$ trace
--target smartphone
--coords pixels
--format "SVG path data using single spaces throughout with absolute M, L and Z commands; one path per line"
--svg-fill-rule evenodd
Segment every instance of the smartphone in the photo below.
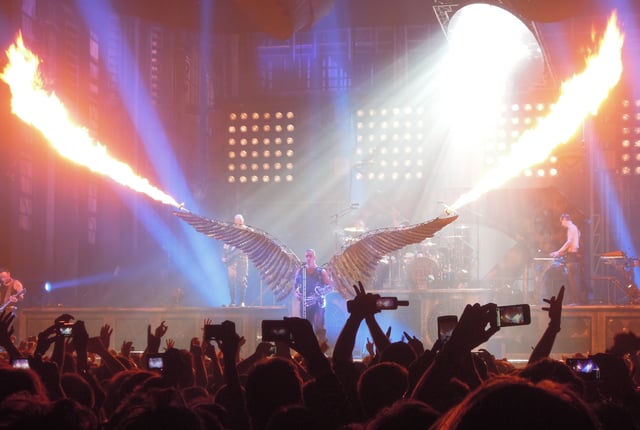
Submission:
M 149 354 L 147 357 L 147 366 L 149 370 L 162 371 L 164 367 L 164 358 L 163 354 Z
M 454 329 L 456 328 L 458 321 L 458 317 L 455 315 L 446 315 L 437 317 L 438 338 L 443 344 L 447 342 L 450 338 Z
M 600 377 L 600 370 L 598 365 L 593 358 L 589 357 L 590 358 L 567 358 L 566 363 L 570 368 L 580 376 L 585 379 L 590 380 L 598 380 Z
M 290 330 L 285 320 L 263 320 L 261 324 L 262 332 L 262 341 L 268 342 L 271 341 L 278 341 L 287 342 L 291 340 L 291 335 Z
M 496 313 L 496 323 L 498 327 L 504 327 L 526 325 L 531 323 L 530 305 L 526 304 L 518 304 L 516 305 L 498 306 Z
M 72 336 L 73 332 L 73 323 L 65 323 L 58 328 L 60 335 L 65 336 L 63 337 L 68 337 Z
M 30 368 L 28 359 L 26 358 L 17 358 L 12 361 L 12 366 L 15 368 L 25 369 L 29 369 Z
M 204 334 L 206 339 L 210 341 L 222 339 L 226 334 L 231 334 L 235 333 L 235 324 L 231 321 L 226 321 L 222 324 L 213 324 L 204 326 Z
M 207 340 L 211 340 L 220 339 L 222 336 L 223 332 L 223 328 L 221 324 L 212 324 L 210 325 L 205 325 L 204 328 L 204 335 Z

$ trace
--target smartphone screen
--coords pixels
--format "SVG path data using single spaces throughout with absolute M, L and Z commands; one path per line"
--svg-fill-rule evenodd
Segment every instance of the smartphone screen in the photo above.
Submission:
M 446 315 L 444 316 L 439 316 L 437 320 L 438 330 L 438 338 L 442 343 L 446 343 L 450 338 L 454 329 L 456 328 L 458 321 L 457 315 Z
M 291 334 L 289 328 L 284 320 L 263 320 L 261 325 L 262 329 L 262 340 L 266 342 L 271 341 L 275 341 L 288 342 L 291 338 Z
M 591 358 L 567 358 L 566 363 L 570 368 L 580 376 L 586 379 L 591 380 L 595 380 L 599 379 L 600 375 L 600 371 L 599 367 L 595 361 Z
M 12 361 L 12 366 L 15 368 L 27 369 L 30 368 L 29 363 L 27 358 L 18 358 Z
M 60 334 L 65 337 L 69 337 L 72 336 L 72 326 L 68 325 L 66 325 L 59 328 L 59 330 Z
M 152 355 L 148 356 L 148 366 L 149 370 L 162 370 L 164 366 L 163 357 L 160 355 Z
M 382 310 L 396 309 L 398 305 L 397 302 L 397 298 L 393 297 L 380 297 L 376 302 L 377 309 Z
M 528 304 L 519 304 L 517 305 L 499 306 L 497 309 L 496 320 L 499 327 L 517 326 L 522 325 L 527 325 L 531 323 L 530 308 Z

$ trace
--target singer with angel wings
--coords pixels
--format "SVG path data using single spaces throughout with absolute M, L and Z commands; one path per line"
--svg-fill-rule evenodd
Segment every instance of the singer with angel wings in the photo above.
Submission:
M 299 268 L 295 275 L 295 295 L 300 303 L 300 316 L 310 321 L 313 327 L 317 337 L 321 342 L 326 340 L 326 333 L 324 317 L 326 304 L 326 295 L 332 291 L 332 284 L 331 279 L 327 270 L 317 265 L 316 260 L 316 253 L 312 248 L 305 250 L 305 259 L 306 263 Z
M 216 240 L 222 240 L 226 245 L 236 247 L 245 253 L 258 271 L 262 280 L 274 294 L 278 301 L 286 299 L 293 292 L 300 304 L 300 316 L 309 320 L 312 324 L 317 337 L 323 343 L 326 339 L 324 308 L 326 303 L 326 295 L 334 289 L 346 300 L 353 298 L 354 294 L 353 285 L 358 282 L 368 285 L 373 279 L 378 262 L 386 255 L 411 244 L 416 244 L 432 237 L 439 231 L 458 218 L 457 214 L 447 213 L 445 218 L 438 218 L 412 225 L 396 226 L 365 232 L 355 238 L 349 245 L 333 255 L 324 267 L 318 267 L 316 263 L 316 252 L 312 249 L 305 250 L 305 262 L 298 258 L 290 248 L 265 231 L 255 227 L 238 228 L 235 224 L 210 219 L 185 211 L 178 211 L 173 213 L 189 223 L 198 231 Z

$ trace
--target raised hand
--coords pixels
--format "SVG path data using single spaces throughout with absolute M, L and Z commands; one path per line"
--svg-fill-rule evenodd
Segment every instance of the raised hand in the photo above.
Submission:
M 420 356 L 424 351 L 424 347 L 422 342 L 415 336 L 413 336 L 409 335 L 406 331 L 402 333 L 406 339 L 408 344 L 409 344 L 416 354 L 416 356 Z
M 108 349 L 110 344 L 110 339 L 113 332 L 113 329 L 107 324 L 106 324 L 101 327 L 100 332 L 100 337 L 104 346 Z
M 125 357 L 129 357 L 130 353 L 133 349 L 133 342 L 131 341 L 123 340 L 120 351 L 120 354 Z
M 328 361 L 322 351 L 317 338 L 314 333 L 312 325 L 308 320 L 296 317 L 285 317 L 284 319 L 290 330 L 291 335 L 291 339 L 288 343 L 290 347 L 298 352 L 309 362 L 310 370 L 312 372 L 328 365 Z
M 12 336 L 14 329 L 12 325 L 15 316 L 12 312 L 8 312 L 7 313 L 5 309 L 0 315 L 0 345 L 8 352 L 10 360 L 20 357 L 20 353 L 14 344 L 12 340 Z
M 443 347 L 443 351 L 453 352 L 455 354 L 460 354 L 467 353 L 488 340 L 494 334 L 501 329 L 496 324 L 496 313 L 497 305 L 493 303 L 482 305 L 477 303 L 473 305 L 467 304 L 460 319 L 449 340 Z
M 153 334 L 151 330 L 151 325 L 148 325 L 147 338 L 147 352 L 156 353 L 159 351 L 162 336 L 167 333 L 168 326 L 165 325 L 165 321 L 162 321 L 160 325 L 155 329 Z
M 86 348 L 87 343 L 89 338 L 89 335 L 86 329 L 84 321 L 78 320 L 73 326 L 73 340 L 74 346 L 76 350 L 80 348 Z
M 166 344 L 165 351 L 170 349 L 174 348 L 175 343 L 174 339 L 169 338 L 165 340 Z
M 561 320 L 562 304 L 564 296 L 565 287 L 563 285 L 559 291 L 557 296 L 553 296 L 549 299 L 543 298 L 544 303 L 545 301 L 550 306 L 542 307 L 542 310 L 548 312 L 550 320 L 547 328 L 530 354 L 528 364 L 534 363 L 550 355 L 557 333 L 559 333 L 561 329 Z
M 165 323 L 165 321 L 161 321 L 161 324 L 156 328 L 155 332 L 155 336 L 159 338 L 163 337 L 166 333 L 168 329 L 168 327 Z
M 366 293 L 362 282 L 358 282 L 358 285 L 353 285 L 356 296 L 347 302 L 347 310 L 352 316 L 361 320 L 380 312 L 376 304 L 377 300 L 380 296 L 376 294 Z
M 221 325 L 223 326 L 222 332 L 222 336 L 218 339 L 216 339 L 219 347 L 223 353 L 223 356 L 230 359 L 236 356 L 242 343 L 243 343 L 243 339 L 236 332 L 235 327 L 235 323 L 228 320 L 224 320 Z
M 367 337 L 366 348 L 367 351 L 371 357 L 374 357 L 375 355 L 374 343 Z
M 564 298 L 565 286 L 563 285 L 560 289 L 557 296 L 553 296 L 549 299 L 544 299 L 542 300 L 550 305 L 542 308 L 542 310 L 548 312 L 550 320 L 550 325 L 557 329 L 559 332 L 560 328 L 563 298 Z
M 58 337 L 58 330 L 59 324 L 55 322 L 53 325 L 44 330 L 38 334 L 36 346 L 34 354 L 36 356 L 41 356 L 45 354 L 51 345 L 51 344 L 55 342 Z
M 73 343 L 76 353 L 76 363 L 78 371 L 82 373 L 86 372 L 89 368 L 88 363 L 88 345 L 89 335 L 86 329 L 84 321 L 78 320 L 73 326 Z

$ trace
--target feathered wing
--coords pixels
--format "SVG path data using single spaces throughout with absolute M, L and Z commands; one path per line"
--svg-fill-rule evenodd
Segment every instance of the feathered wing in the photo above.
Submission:
M 377 229 L 363 234 L 356 239 L 356 241 L 332 257 L 327 266 L 333 278 L 335 289 L 347 300 L 354 296 L 352 285 L 361 281 L 366 288 L 370 283 L 374 275 L 376 266 L 382 257 L 407 245 L 419 243 L 428 238 L 432 237 L 443 228 L 457 219 L 457 215 L 449 217 L 438 218 L 419 224 L 408 226 Z
M 290 249 L 262 230 L 250 226 L 239 227 L 232 223 L 223 222 L 209 219 L 189 212 L 183 212 L 175 211 L 175 215 L 189 223 L 195 230 L 215 239 L 237 248 L 244 252 L 259 272 L 262 280 L 280 301 L 288 296 L 293 287 L 293 280 L 295 272 L 301 265 L 301 261 Z

